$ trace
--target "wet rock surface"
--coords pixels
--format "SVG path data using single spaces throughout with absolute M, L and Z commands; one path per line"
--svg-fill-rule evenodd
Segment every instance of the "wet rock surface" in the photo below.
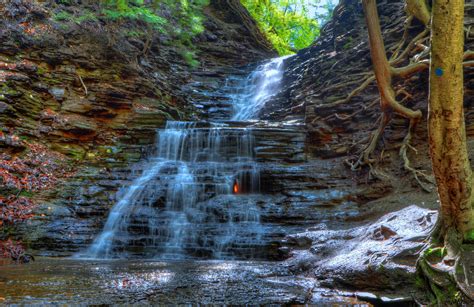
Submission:
M 459 266 L 461 269 L 456 272 L 456 280 L 459 281 L 460 285 L 465 293 L 470 297 L 474 297 L 474 246 L 471 244 L 467 245 L 467 244 L 463 246 L 463 250 Z
M 348 103 L 329 108 L 323 105 L 342 99 L 363 81 L 364 74 L 370 72 L 370 61 L 361 6 L 357 0 L 343 0 L 335 12 L 335 19 L 327 25 L 315 45 L 287 60 L 284 86 L 261 113 L 268 120 L 241 124 L 252 128 L 256 139 L 255 156 L 261 166 L 261 195 L 247 195 L 235 204 L 243 207 L 250 198 L 259 208 L 263 225 L 269 230 L 263 242 L 265 258 L 288 259 L 286 263 L 201 262 L 167 263 L 145 262 L 90 262 L 56 259 L 43 260 L 26 267 L 10 266 L 0 270 L 0 289 L 7 291 L 8 302 L 69 303 L 81 300 L 86 303 L 138 303 L 142 302 L 250 304 L 269 303 L 340 302 L 337 291 L 323 288 L 335 287 L 360 291 L 359 298 L 378 299 L 370 291 L 383 295 L 404 296 L 408 287 L 413 288 L 416 256 L 435 218 L 431 209 L 437 208 L 435 192 L 423 194 L 410 175 L 402 170 L 396 144 L 404 137 L 408 123 L 397 117 L 386 130 L 384 145 L 393 144 L 378 152 L 386 180 L 372 179 L 367 169 L 352 173 L 345 162 L 356 158 L 378 117 L 377 104 L 370 104 L 379 97 L 374 84 Z M 2 34 L 5 42 L 0 49 L 0 79 L 6 81 L 0 96 L 0 123 L 24 137 L 42 140 L 80 166 L 72 178 L 57 190 L 41 194 L 36 217 L 23 226 L 22 235 L 37 255 L 69 256 L 86 248 L 102 228 L 109 210 L 117 200 L 117 191 L 139 175 L 156 139 L 156 129 L 171 119 L 207 118 L 210 112 L 226 119 L 231 111 L 230 92 L 257 64 L 248 65 L 273 54 L 249 38 L 237 16 L 221 15 L 221 9 L 233 1 L 215 1 L 207 13 L 206 31 L 197 43 L 205 55 L 201 66 L 191 72 L 173 48 L 152 48 L 150 57 L 140 59 L 138 67 L 126 64 L 122 56 L 97 43 L 104 40 L 100 35 L 86 41 L 91 28 L 81 29 L 74 25 L 66 32 L 53 32 L 46 42 L 25 37 L 21 22 L 49 24 L 42 12 L 31 21 L 21 6 L 12 11 L 16 17 Z M 380 2 L 383 28 L 391 33 L 385 39 L 390 49 L 402 34 L 404 17 L 402 1 Z M 429 171 L 425 123 L 420 123 L 413 144 L 418 151 L 409 153 L 415 168 Z M 398 86 L 407 86 L 413 95 L 406 106 L 426 110 L 426 73 Z M 466 111 L 468 137 L 473 135 L 472 70 L 467 70 Z M 0 138 L 0 145 L 13 151 L 22 150 L 22 143 L 7 136 Z M 228 199 L 215 199 L 216 211 Z M 415 24 L 409 34 L 417 34 L 421 27 Z M 471 35 L 466 42 L 468 47 L 472 45 Z M 473 18 L 466 18 L 469 27 Z M 15 35 L 22 44 L 15 44 Z
M 253 257 L 271 259 L 283 259 L 288 257 L 287 250 L 281 248 L 281 240 L 287 235 L 304 229 L 317 223 L 332 221 L 339 223 L 357 215 L 359 210 L 350 199 L 351 190 L 347 188 L 349 178 L 342 176 L 336 179 L 337 174 L 331 171 L 331 166 L 322 161 L 311 160 L 305 153 L 305 130 L 297 126 L 259 122 L 237 123 L 246 126 L 255 138 L 255 158 L 259 165 L 261 194 L 216 197 L 209 205 L 216 204 L 216 218 L 220 217 L 219 212 L 228 206 L 246 208 L 248 202 L 256 204 L 265 234 L 260 244 L 263 248 L 258 254 L 246 253 L 240 254 L 241 258 Z M 148 165 L 145 160 L 134 164 L 132 168 L 116 167 L 98 169 L 94 167 L 84 168 L 82 172 L 76 174 L 77 178 L 73 183 L 64 187 L 60 195 L 59 201 L 41 206 L 38 211 L 41 215 L 27 222 L 24 228 L 28 230 L 27 236 L 32 248 L 42 255 L 68 255 L 85 250 L 103 227 L 110 207 L 116 203 L 121 194 L 116 192 L 122 188 L 126 189 L 131 183 Z M 124 152 L 113 147 L 103 148 L 111 156 L 120 156 Z M 135 145 L 137 161 L 146 147 Z M 220 216 L 224 220 L 225 213 Z
M 308 270 L 319 280 L 322 286 L 350 289 L 365 289 L 369 291 L 381 291 L 385 293 L 402 293 L 406 291 L 413 294 L 417 291 L 415 283 L 415 265 L 421 250 L 426 247 L 426 240 L 437 219 L 437 212 L 415 206 L 409 206 L 399 211 L 393 212 L 383 216 L 375 222 L 358 227 L 345 230 L 330 229 L 324 224 L 318 225 L 303 233 L 287 237 L 287 244 L 303 251 L 295 252 L 294 263 L 294 268 L 299 269 L 303 267 Z
M 261 304 L 296 304 L 311 303 L 320 306 L 332 306 L 336 304 L 363 304 L 365 300 L 357 300 L 354 293 L 342 293 L 327 289 L 318 289 L 313 291 L 316 282 L 310 278 L 292 276 L 285 264 L 258 262 L 203 261 L 191 262 L 115 261 L 81 261 L 69 259 L 56 259 L 40 258 L 37 262 L 22 266 L 13 264 L 2 266 L 0 273 L 0 293 L 2 293 L 2 303 L 11 304 L 107 304 L 163 304 L 167 305 L 190 304 L 230 304 L 234 305 Z
M 368 42 L 367 31 L 360 1 L 344 0 L 334 9 L 334 18 L 321 29 L 321 35 L 311 47 L 301 50 L 294 56 L 286 60 L 282 86 L 273 99 L 260 113 L 262 118 L 272 120 L 303 118 L 308 130 L 307 150 L 317 156 L 326 158 L 343 157 L 350 163 L 356 161 L 368 142 L 370 133 L 375 130 L 380 113 L 378 100 L 379 96 L 375 81 L 350 99 L 343 101 L 368 78 L 373 74 Z M 398 95 L 397 99 L 403 100 L 405 106 L 423 112 L 422 122 L 418 126 L 411 144 L 417 150 L 407 153 L 414 169 L 425 170 L 429 173 L 431 168 L 427 144 L 427 124 L 428 72 L 424 71 L 406 80 L 394 79 L 394 89 L 405 89 L 411 96 Z M 417 185 L 412 175 L 402 169 L 398 151 L 399 146 L 406 133 L 409 122 L 395 114 L 394 118 L 385 130 L 383 137 L 375 152 L 374 157 L 382 155 L 381 161 L 373 166 L 383 172 L 380 180 L 397 191 L 401 181 L 416 188 Z M 389 57 L 402 39 L 406 17 L 403 7 L 405 1 L 377 1 L 386 50 Z M 472 137 L 471 126 L 474 121 L 473 68 L 465 67 L 465 102 L 466 126 L 468 137 Z M 374 182 L 365 168 L 352 175 L 359 185 Z M 467 1 L 465 16 L 465 29 L 472 28 L 473 1 Z M 408 41 L 423 30 L 423 26 L 414 21 L 408 31 Z M 471 51 L 474 47 L 473 35 L 467 36 L 464 49 Z M 413 54 L 399 66 L 407 65 L 413 58 Z
M 384 288 L 388 291 L 403 291 L 414 288 L 414 276 L 417 254 L 424 245 L 423 239 L 429 235 L 425 230 L 417 228 L 420 222 L 414 219 L 406 228 L 418 231 L 423 235 L 418 238 L 402 235 L 392 227 L 384 224 L 379 219 L 387 213 L 403 209 L 414 210 L 410 205 L 415 204 L 421 208 L 438 209 L 436 193 L 424 193 L 412 175 L 403 169 L 403 163 L 399 155 L 399 145 L 407 132 L 408 122 L 396 114 L 386 130 L 373 155 L 374 164 L 351 172 L 350 165 L 356 161 L 370 139 L 370 133 L 375 130 L 380 113 L 379 95 L 375 82 L 348 100 L 343 101 L 372 74 L 371 61 L 368 43 L 367 31 L 360 1 L 342 0 L 334 11 L 334 18 L 321 29 L 321 36 L 312 47 L 300 51 L 285 62 L 286 67 L 281 88 L 261 112 L 262 119 L 271 120 L 289 120 L 303 117 L 307 129 L 306 152 L 311 161 L 319 161 L 318 166 L 327 164 L 325 171 L 331 173 L 334 182 L 324 178 L 320 184 L 328 186 L 342 184 L 341 190 L 350 189 L 348 199 L 353 202 L 347 207 L 355 211 L 352 216 L 341 219 L 342 223 L 330 221 L 308 227 L 306 234 L 314 233 L 312 237 L 304 234 L 287 237 L 288 249 L 293 251 L 296 271 L 314 274 L 323 284 L 349 289 L 371 289 L 376 292 Z M 427 142 L 427 123 L 428 73 L 423 72 L 405 80 L 394 79 L 394 89 L 404 88 L 411 96 L 398 95 L 406 107 L 423 111 L 423 119 L 417 129 L 411 144 L 415 150 L 409 152 L 408 157 L 413 167 L 429 174 L 431 170 Z M 377 1 L 385 44 L 389 57 L 401 39 L 406 18 L 402 1 Z M 471 129 L 474 120 L 473 69 L 465 68 L 465 109 L 469 151 L 471 158 L 474 153 Z M 473 1 L 467 1 L 465 19 L 466 29 L 472 28 Z M 415 21 L 408 30 L 408 41 L 423 30 L 423 26 Z M 466 38 L 465 50 L 473 50 L 474 42 L 472 35 Z M 417 210 L 412 214 L 421 217 L 434 214 Z M 407 64 L 414 59 L 412 53 L 400 67 Z M 435 186 L 426 182 L 434 192 Z
M 242 20 L 249 15 L 238 2 L 214 0 L 204 13 L 205 31 L 193 40 L 201 65 L 193 70 L 181 56 L 181 47 L 166 44 L 160 35 L 153 36 L 148 55 L 142 55 L 143 42 L 136 38 L 127 37 L 126 32 L 142 26 L 133 22 L 109 30 L 102 20 L 90 20 L 79 23 L 67 20 L 59 21 L 54 17 L 65 10 L 72 16 L 80 16 L 95 4 L 85 4 L 70 6 L 46 2 L 17 1 L 1 3 L 0 10 L 6 18 L 1 21 L 0 33 L 3 43 L 0 49 L 0 150 L 21 155 L 26 143 L 41 142 L 52 150 L 64 154 L 66 162 L 76 170 L 58 189 L 35 195 L 38 205 L 35 218 L 24 225 L 17 237 L 30 242 L 33 249 L 54 250 L 54 254 L 68 254 L 85 246 L 102 225 L 102 220 L 114 203 L 118 189 L 135 177 L 130 165 L 148 157 L 156 138 L 156 129 L 163 127 L 167 120 L 196 118 L 203 113 L 196 107 L 202 98 L 192 94 L 204 90 L 212 91 L 221 87 L 226 75 L 245 75 L 250 67 L 245 66 L 275 54 L 258 32 L 251 19 L 244 26 Z M 11 193 L 0 184 L 0 195 Z M 115 41 L 114 34 L 121 38 Z

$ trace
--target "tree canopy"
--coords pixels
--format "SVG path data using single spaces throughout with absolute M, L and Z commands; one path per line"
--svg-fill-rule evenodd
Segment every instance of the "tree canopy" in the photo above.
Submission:
M 319 5 L 305 0 L 241 0 L 242 4 L 246 7 L 252 16 L 257 22 L 260 28 L 281 55 L 291 54 L 298 50 L 309 46 L 319 35 L 320 25 L 330 14 L 334 6 L 332 0 L 323 5 Z M 321 15 L 319 8 L 323 8 L 327 13 Z

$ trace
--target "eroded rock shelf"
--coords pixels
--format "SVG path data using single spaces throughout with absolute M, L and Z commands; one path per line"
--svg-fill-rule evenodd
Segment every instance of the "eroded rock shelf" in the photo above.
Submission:
M 409 122 L 395 115 L 377 152 L 383 174 L 375 179 L 368 168 L 353 172 L 349 166 L 363 149 L 379 117 L 378 92 L 375 82 L 345 103 L 339 103 L 373 72 L 360 0 L 341 0 L 315 44 L 281 60 L 281 80 L 270 96 L 252 118 L 235 118 L 236 105 L 246 102 L 253 74 L 277 56 L 237 0 L 212 0 L 204 12 L 204 32 L 192 39 L 200 65 L 191 68 L 182 56 L 182 50 L 158 35 L 145 56 L 142 51 L 147 42 L 131 37 L 119 42 L 107 31 L 98 31 L 96 22 L 59 22 L 53 18 L 59 7 L 51 2 L 15 0 L 0 4 L 0 12 L 6 17 L 0 21 L 0 160 L 7 166 L 19 161 L 30 168 L 26 175 L 45 178 L 47 188 L 26 192 L 21 188 L 0 185 L 0 195 L 28 196 L 37 203 L 33 217 L 20 225 L 12 237 L 23 240 L 37 261 L 29 266 L 6 264 L 0 268 L 0 302 L 15 304 L 76 304 L 270 304 L 388 304 L 411 307 L 415 297 L 425 297 L 416 274 L 416 262 L 437 219 L 438 202 L 434 184 L 430 184 L 431 193 L 423 192 L 410 174 L 403 169 L 398 150 Z M 142 213 L 143 205 L 127 215 L 131 222 L 122 227 L 115 240 L 124 243 L 118 247 L 131 261 L 116 257 L 82 257 L 107 224 L 107 217 L 126 192 L 160 157 L 160 134 L 175 123 L 189 129 L 185 137 L 195 139 L 201 158 L 195 158 L 196 165 L 180 173 L 179 167 L 169 167 L 145 183 L 153 187 L 151 210 Z M 181 174 L 194 176 L 192 184 L 198 197 L 188 214 L 185 240 L 163 260 L 161 243 L 172 241 L 169 228 L 149 226 L 151 220 L 158 222 L 169 209 L 167 186 Z M 393 50 L 403 32 L 405 19 L 403 0 L 377 2 L 387 50 Z M 407 80 L 396 80 L 395 85 L 412 93 L 405 105 L 427 114 L 428 73 L 423 72 Z M 424 116 L 412 141 L 413 150 L 408 153 L 415 169 L 431 172 L 427 141 L 427 124 Z M 474 69 L 465 69 L 465 110 L 469 152 L 474 167 Z M 469 0 L 466 4 L 466 49 L 473 49 L 474 4 Z M 247 183 L 248 173 L 235 171 L 240 161 L 245 169 L 258 170 L 258 189 Z M 26 154 L 31 144 L 41 144 L 48 153 L 35 160 Z M 420 32 L 422 25 L 415 22 L 406 34 L 410 39 Z M 190 152 L 172 160 L 188 166 Z M 240 157 L 243 140 L 253 141 Z M 246 222 L 244 231 L 231 223 Z M 53 166 L 42 169 L 38 165 L 52 162 Z M 48 177 L 53 169 L 61 178 Z M 133 22 L 127 25 L 133 30 L 140 25 Z M 237 238 L 251 233 L 252 239 Z M 175 255 L 186 256 L 173 262 Z M 78 8 L 68 7 L 73 15 Z M 258 231 L 249 228 L 258 225 Z

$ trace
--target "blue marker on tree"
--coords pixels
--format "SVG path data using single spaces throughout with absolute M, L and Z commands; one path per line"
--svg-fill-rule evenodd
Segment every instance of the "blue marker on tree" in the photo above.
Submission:
M 444 73 L 443 69 L 439 67 L 435 69 L 435 72 L 436 76 L 441 77 Z

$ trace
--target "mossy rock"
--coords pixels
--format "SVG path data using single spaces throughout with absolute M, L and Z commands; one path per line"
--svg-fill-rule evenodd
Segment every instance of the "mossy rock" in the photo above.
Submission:
M 70 157 L 74 159 L 75 160 L 83 160 L 85 156 L 86 152 L 86 150 L 81 146 L 76 144 L 64 143 L 56 143 L 52 144 L 51 149 L 57 151 Z

